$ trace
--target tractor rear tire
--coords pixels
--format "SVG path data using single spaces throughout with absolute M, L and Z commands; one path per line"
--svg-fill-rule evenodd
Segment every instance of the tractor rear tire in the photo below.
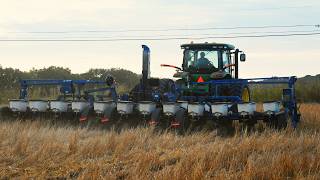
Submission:
M 231 86 L 230 84 L 229 91 L 228 95 L 232 96 L 236 96 L 240 97 L 243 102 L 249 102 L 251 101 L 250 90 L 248 86 L 246 86 L 242 87 L 242 85 L 236 84 L 232 84 Z

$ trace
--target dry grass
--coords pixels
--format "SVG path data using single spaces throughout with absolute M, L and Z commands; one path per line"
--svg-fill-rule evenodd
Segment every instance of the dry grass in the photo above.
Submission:
M 212 133 L 200 133 L 184 136 L 179 136 L 172 133 L 156 134 L 150 129 L 143 128 L 126 130 L 120 133 L 113 131 L 91 130 L 85 128 L 69 127 L 63 128 L 56 126 L 51 126 L 45 123 L 37 121 L 31 122 L 0 122 L 0 175 L 3 179 L 20 178 L 42 178 L 115 179 L 219 179 L 273 179 L 294 178 L 319 179 L 320 175 L 320 120 L 320 105 L 312 104 L 306 104 L 301 107 L 304 121 L 298 131 L 287 130 L 282 132 L 266 131 L 249 135 L 241 134 L 227 138 L 219 137 Z

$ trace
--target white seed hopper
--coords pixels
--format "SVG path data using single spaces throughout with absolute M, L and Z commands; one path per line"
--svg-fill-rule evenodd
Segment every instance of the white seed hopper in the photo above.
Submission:
M 173 102 L 166 102 L 168 103 L 163 103 L 163 113 L 170 116 L 175 115 L 176 113 L 180 108 L 180 104 Z
M 239 115 L 253 115 L 256 110 L 256 103 L 252 102 L 246 102 L 244 103 L 239 103 L 237 104 L 238 112 L 239 113 L 241 114 Z
M 9 100 L 9 108 L 14 112 L 25 112 L 27 111 L 28 103 L 28 102 L 22 99 L 11 99 L 13 100 Z
M 189 103 L 188 106 L 188 114 L 192 115 L 193 116 L 202 116 L 204 112 L 204 108 L 205 108 L 203 104 L 197 103 Z
M 52 99 L 49 103 L 50 107 L 50 110 L 54 112 L 67 112 L 68 110 L 69 103 L 65 101 L 53 100 Z
M 85 101 L 72 101 L 71 107 L 72 107 L 73 112 L 79 113 L 80 112 L 81 112 L 86 109 L 90 106 L 89 102 Z
M 264 102 L 263 105 L 263 112 L 266 113 L 276 113 L 280 112 L 280 102 L 278 101 L 270 101 L 268 102 Z
M 148 115 L 152 113 L 156 108 L 156 104 L 154 102 L 148 101 L 142 101 L 138 103 L 138 109 L 140 113 L 144 115 Z
M 46 112 L 48 108 L 48 101 L 44 100 L 29 100 L 29 107 L 32 112 Z
M 133 107 L 134 105 L 132 101 L 119 101 L 117 104 L 117 110 L 119 114 L 127 115 L 132 113 L 133 111 Z
M 97 113 L 104 113 L 108 108 L 112 107 L 116 107 L 116 106 L 115 102 L 111 101 L 96 101 L 98 102 L 94 102 L 94 111 Z
M 214 116 L 228 116 L 229 103 L 213 103 L 211 106 L 211 111 Z

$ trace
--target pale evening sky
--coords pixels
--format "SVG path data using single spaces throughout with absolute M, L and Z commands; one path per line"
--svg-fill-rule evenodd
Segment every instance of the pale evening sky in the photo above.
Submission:
M 119 38 L 152 37 L 180 37 L 186 35 L 190 37 L 198 37 L 208 35 L 216 36 L 220 35 L 227 36 L 226 34 L 260 32 L 260 34 L 288 31 L 297 32 L 320 32 L 320 27 L 277 28 L 259 29 L 206 30 L 199 31 L 185 30 L 181 31 L 147 32 L 80 32 L 84 31 L 112 31 L 136 29 L 162 29 L 223 27 L 284 25 L 313 24 L 320 24 L 320 1 L 316 0 L 263 0 L 240 0 L 236 1 L 226 0 L 192 0 L 188 1 L 176 0 L 157 0 L 153 1 L 141 0 L 123 0 L 119 1 L 99 0 L 0 0 L 0 39 L 85 39 L 106 38 L 115 37 Z M 131 70 L 137 73 L 141 73 L 141 45 L 146 43 L 151 49 L 151 58 L 152 76 L 165 77 L 171 77 L 175 70 L 159 67 L 163 63 L 181 66 L 182 58 L 182 51 L 179 44 L 191 42 L 193 38 L 186 40 L 154 41 L 143 40 L 133 41 L 99 42 L 16 42 L 0 41 L 0 66 L 18 68 L 22 70 L 29 70 L 34 67 L 39 68 L 51 66 L 61 66 L 70 68 L 74 73 L 84 72 L 92 68 L 123 68 Z M 295 75 L 299 76 L 320 74 L 319 68 L 320 64 L 320 35 L 308 36 L 275 37 L 261 38 L 216 39 L 194 40 L 196 42 L 224 42 L 232 44 L 247 53 L 247 62 L 240 64 L 240 77 L 262 77 Z M 60 32 L 58 33 L 31 33 L 33 32 Z

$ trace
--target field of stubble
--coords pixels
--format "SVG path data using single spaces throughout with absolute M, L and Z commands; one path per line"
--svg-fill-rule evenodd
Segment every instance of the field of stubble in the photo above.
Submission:
M 87 129 L 73 126 L 65 127 L 50 125 L 44 122 L 38 121 L 9 122 L 5 121 L 0 121 L 0 179 L 22 179 L 26 178 L 49 179 L 278 179 L 289 178 L 320 179 L 320 104 L 302 104 L 301 109 L 303 121 L 297 130 L 293 131 L 289 128 L 281 133 L 270 130 L 248 134 L 241 132 L 232 137 L 220 137 L 213 133 L 198 132 L 191 135 L 180 136 L 170 132 L 158 134 L 147 128 L 129 129 L 120 133 L 113 131 Z

